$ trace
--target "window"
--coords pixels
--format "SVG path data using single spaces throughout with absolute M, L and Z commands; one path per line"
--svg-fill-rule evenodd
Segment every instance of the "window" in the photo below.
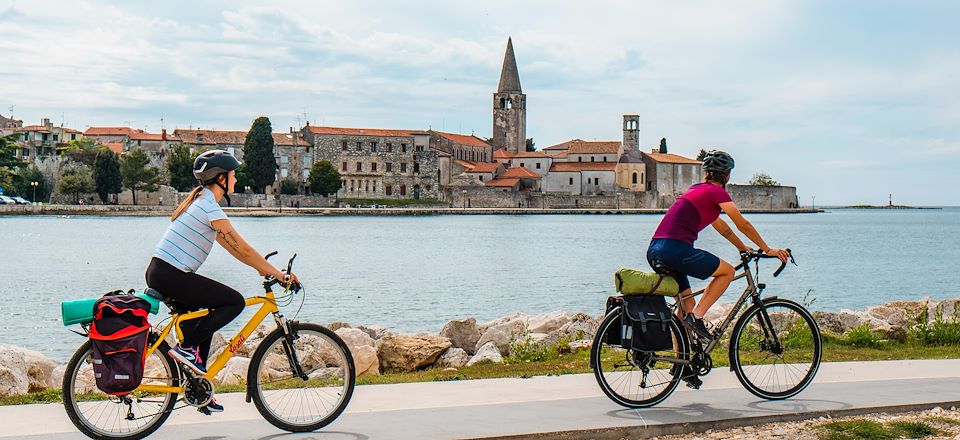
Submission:
M 591 160 L 589 161 L 594 162 L 595 162 L 595 157 L 593 156 L 591 156 Z
M 582 162 L 583 160 L 583 158 L 582 157 L 578 157 L 578 162 Z
M 525 167 L 525 164 L 522 162 L 521 161 L 520 166 L 521 168 Z
M 413 171 L 415 174 L 420 172 L 420 167 L 419 163 L 416 163 L 416 161 L 413 165 Z
M 309 156 L 302 156 L 302 161 L 305 166 L 308 167 L 310 166 L 312 162 L 312 158 Z
M 603 156 L 602 159 L 603 162 L 607 162 L 607 157 L 605 156 Z
M 392 143 L 386 143 L 387 152 L 392 152 Z
M 377 152 L 378 150 L 378 144 L 376 141 L 372 141 L 374 142 L 371 142 L 371 152 Z
M 304 169 L 302 175 L 303 173 L 303 179 L 306 180 L 309 178 L 311 169 Z
M 348 142 L 345 140 L 343 140 L 341 145 L 342 149 L 342 151 L 347 151 L 348 147 Z M 199 142 L 199 138 L 198 136 L 198 140 Z
M 415 149 L 415 151 L 422 152 L 424 151 L 424 146 L 422 145 L 417 145 Z
M 369 192 L 370 188 L 370 182 L 371 181 L 367 180 L 365 182 L 365 191 Z
M 535 165 L 536 170 L 541 168 L 541 163 L 537 162 Z
M 58 141 L 58 139 L 59 135 L 57 134 L 53 134 L 53 140 L 54 142 Z
M 400 187 L 400 194 L 401 196 L 405 196 L 406 194 L 406 186 L 405 184 L 401 184 Z
M 282 178 L 284 178 L 288 177 L 288 174 L 289 172 L 287 168 L 281 168 L 281 172 L 280 174 Z
M 137 145 L 140 146 L 142 145 L 142 141 L 141 140 L 137 140 Z M 44 135 L 44 141 L 46 141 L 46 135 Z
M 636 185 L 638 182 L 638 175 L 635 171 L 633 174 L 632 172 L 632 184 Z
M 357 162 L 356 166 L 356 170 L 357 172 L 361 172 L 362 170 L 362 162 Z
M 71 140 L 76 140 L 76 134 L 71 134 Z
M 388 162 L 387 164 L 386 162 L 386 172 L 392 172 L 392 168 L 393 163 Z
M 392 195 L 392 185 L 388 184 L 385 187 L 385 194 L 389 196 Z
M 356 142 L 356 151 L 362 151 L 362 142 L 358 142 L 360 141 Z
M 481 175 L 480 174 L 479 179 L 482 183 L 484 181 L 484 177 L 485 176 Z
M 348 165 L 348 164 L 345 160 L 342 164 L 341 171 L 347 171 Z
M 407 151 L 407 144 L 405 143 L 401 143 L 401 152 L 406 153 Z
M 400 171 L 401 173 L 405 173 L 407 170 L 407 164 L 404 162 L 403 161 L 400 165 Z
M 351 179 L 350 182 L 350 191 L 353 192 L 355 188 L 354 185 L 354 180 Z
M 28 149 L 23 149 L 22 152 L 22 157 L 26 158 L 30 156 L 30 150 Z
M 594 178 L 594 185 L 599 185 L 599 178 Z
M 371 172 L 377 172 L 377 163 L 375 162 L 373 163 L 371 163 Z
M 289 163 L 289 156 L 283 155 L 284 156 L 280 156 L 280 163 L 282 164 Z
M 373 181 L 372 184 L 372 188 L 373 192 L 375 192 L 377 191 L 376 187 L 377 183 L 377 181 Z
M 569 185 L 573 185 L 574 181 L 574 180 L 571 176 L 569 179 Z

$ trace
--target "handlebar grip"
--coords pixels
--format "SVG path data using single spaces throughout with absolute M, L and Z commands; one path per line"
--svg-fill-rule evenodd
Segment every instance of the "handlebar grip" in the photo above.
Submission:
M 264 256 L 265 260 L 267 260 L 273 256 L 277 255 L 278 253 L 278 251 L 272 251 Z
M 786 262 L 781 262 L 781 264 L 779 267 L 773 274 L 774 277 L 778 277 L 780 273 L 784 270 L 787 264 Z

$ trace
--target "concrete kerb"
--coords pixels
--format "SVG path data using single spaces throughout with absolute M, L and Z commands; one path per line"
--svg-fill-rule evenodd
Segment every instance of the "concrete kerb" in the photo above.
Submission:
M 960 407 L 960 401 L 945 401 L 947 402 L 909 404 L 853 408 L 745 417 L 690 422 L 614 427 L 606 428 L 521 434 L 504 436 L 478 437 L 474 439 L 491 440 L 552 439 L 575 440 L 618 440 L 633 438 L 646 438 L 659 436 L 703 433 L 709 430 L 722 430 L 773 423 L 802 421 L 824 417 L 837 418 L 879 413 L 902 413 L 929 410 L 939 407 L 943 408 Z

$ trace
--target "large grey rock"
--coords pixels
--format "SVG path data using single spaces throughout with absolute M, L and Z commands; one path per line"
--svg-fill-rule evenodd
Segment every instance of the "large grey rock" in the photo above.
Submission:
M 417 334 L 395 334 L 386 336 L 377 342 L 381 365 L 385 369 L 390 369 L 408 372 L 433 364 L 440 355 L 451 346 L 450 339 L 427 333 Z
M 466 366 L 471 366 L 480 363 L 486 362 L 499 363 L 503 362 L 503 358 L 501 353 L 493 342 L 488 342 L 479 348 L 470 360 L 466 364 Z
M 583 313 L 576 313 L 571 317 L 571 321 L 565 324 L 553 332 L 560 339 L 593 339 L 599 322 L 595 318 Z
M 843 324 L 839 318 L 839 313 L 816 311 L 813 314 L 814 318 L 821 330 L 825 330 L 837 334 L 842 334 L 845 330 Z
M 916 320 L 927 306 L 924 302 L 914 301 L 894 301 L 882 305 L 869 307 L 865 311 L 865 315 L 875 320 L 886 324 L 893 328 L 905 328 L 916 321 Z
M 26 394 L 29 389 L 29 382 L 24 372 L 22 365 L 12 365 L 8 366 L 0 365 L 0 397 L 4 397 L 13 395 Z
M 0 395 L 23 394 L 32 389 L 35 390 L 58 387 L 52 375 L 53 371 L 57 366 L 56 362 L 36 351 L 5 344 L 0 344 L 0 367 L 4 367 L 7 371 L 0 373 Z
M 570 322 L 572 315 L 562 311 L 557 311 L 531 316 L 528 320 L 527 328 L 530 333 L 541 333 L 546 334 L 558 329 L 562 326 Z
M 452 320 L 445 324 L 440 333 L 441 336 L 448 338 L 451 342 L 453 347 L 464 349 L 468 353 L 476 352 L 477 342 L 480 339 L 481 335 L 475 318 L 472 317 L 461 320 Z
M 514 319 L 494 325 L 489 327 L 483 332 L 476 345 L 477 352 L 484 345 L 492 342 L 502 354 L 509 355 L 511 345 L 521 340 L 526 333 L 526 324 L 525 319 Z
M 361 329 L 344 327 L 336 330 L 335 332 L 350 348 L 362 346 L 366 345 L 367 346 L 375 347 L 376 345 L 375 339 Z
M 527 320 L 529 319 L 529 315 L 521 312 L 515 312 L 513 314 L 501 317 L 478 325 L 478 330 L 481 335 L 485 333 L 489 328 L 507 323 L 513 321 L 518 321 L 522 322 L 523 326 L 526 327 Z
M 470 357 L 464 349 L 456 347 L 451 347 L 440 356 L 435 363 L 434 366 L 440 368 L 460 368 L 467 364 L 470 359 Z
M 215 378 L 216 382 L 222 385 L 237 385 L 245 382 L 247 377 L 247 372 L 250 365 L 250 359 L 241 357 L 233 356 L 218 373 Z
M 593 340 L 586 340 L 580 339 L 582 340 L 577 340 L 573 341 L 568 344 L 568 350 L 572 353 L 577 353 L 581 351 L 590 351 L 592 344 Z
M 380 364 L 377 350 L 375 346 L 364 345 L 350 347 L 357 376 L 370 375 L 380 375 Z

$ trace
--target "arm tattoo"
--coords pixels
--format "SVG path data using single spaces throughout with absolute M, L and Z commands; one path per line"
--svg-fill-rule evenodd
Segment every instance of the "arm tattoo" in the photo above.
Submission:
M 232 231 L 219 231 L 218 233 L 225 243 L 231 247 L 235 252 L 240 252 L 240 244 L 238 240 L 233 236 Z

